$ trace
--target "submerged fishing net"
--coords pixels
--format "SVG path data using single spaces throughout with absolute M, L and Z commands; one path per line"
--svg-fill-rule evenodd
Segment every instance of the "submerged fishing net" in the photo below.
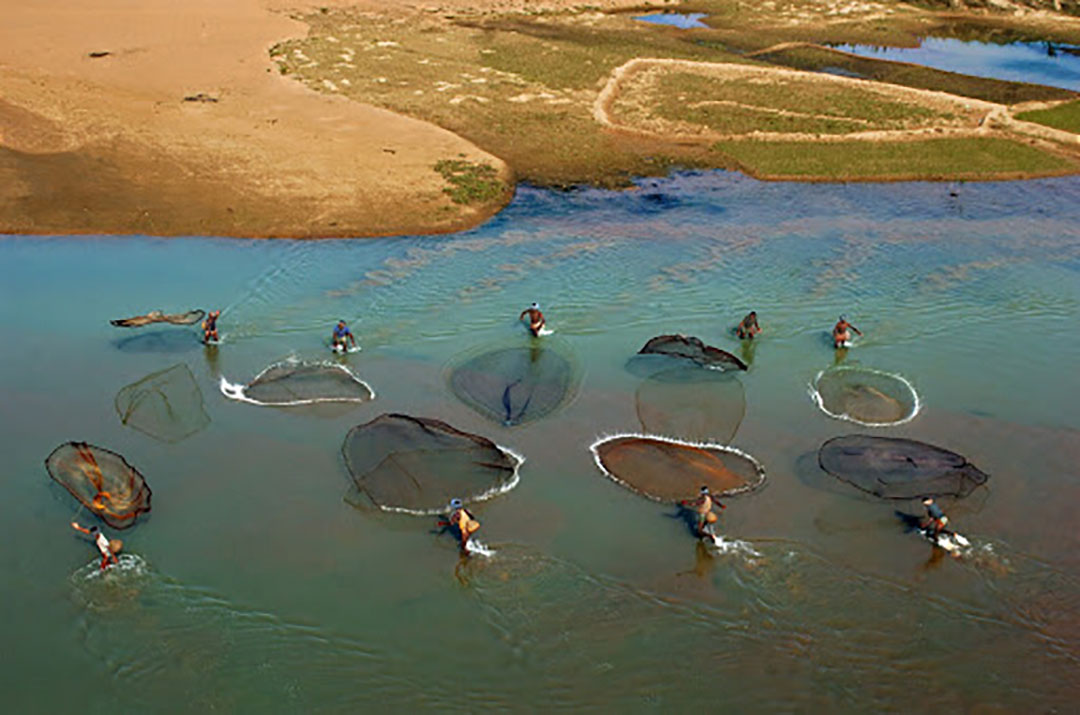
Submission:
M 434 512 L 445 508 L 452 498 L 475 501 L 512 488 L 516 484 L 518 467 L 522 460 L 483 437 L 460 431 L 441 421 L 400 414 L 383 414 L 370 422 L 352 428 L 347 435 L 342 448 L 346 464 L 356 486 L 380 508 L 416 512 Z
M 730 369 L 747 370 L 747 366 L 741 359 L 726 351 L 704 344 L 699 338 L 680 335 L 662 335 L 650 339 L 639 351 L 638 355 L 660 355 L 688 359 L 702 366 L 723 369 Z
M 120 455 L 109 450 L 79 442 L 69 442 L 56 448 L 46 460 L 46 467 L 51 478 L 63 486 L 88 509 L 97 515 L 108 525 L 117 529 L 124 529 L 133 525 L 138 515 L 150 511 L 151 492 L 142 475 Z
M 576 376 L 571 362 L 553 349 L 538 346 L 498 349 L 472 358 L 452 370 L 449 380 L 450 386 L 457 397 L 479 413 L 500 424 L 511 426 L 539 419 L 553 412 L 567 401 L 572 394 L 576 383 Z
M 829 474 L 877 496 L 890 499 L 909 499 L 927 496 L 944 496 L 965 497 L 990 478 L 960 455 L 936 446 L 909 439 L 876 437 L 863 435 L 849 435 L 831 439 L 823 444 L 818 453 L 819 465 Z
M 919 408 L 919 398 L 912 385 L 900 376 L 865 368 L 839 366 L 819 373 L 812 386 L 812 394 L 819 407 L 831 417 L 844 419 L 868 426 L 895 424 L 907 421 L 914 417 Z
M 695 497 L 704 484 L 715 494 L 731 494 L 751 490 L 764 482 L 764 470 L 756 460 L 734 448 L 711 444 L 696 445 L 655 437 L 625 435 L 605 439 L 591 446 L 597 466 L 612 479 L 654 500 L 670 502 Z
M 205 315 L 205 310 L 195 309 L 185 313 L 171 314 L 164 314 L 158 310 L 152 311 L 144 315 L 123 319 L 114 319 L 109 321 L 114 327 L 140 327 L 154 323 L 162 322 L 180 325 L 190 325 L 201 321 Z
M 211 421 L 204 408 L 203 396 L 189 368 L 182 363 L 149 375 L 121 389 L 113 402 L 122 423 L 162 441 L 177 442 L 206 427 Z
M 221 392 L 228 398 L 266 406 L 292 406 L 331 402 L 365 402 L 374 398 L 374 393 L 370 386 L 343 365 L 324 362 L 305 362 L 289 360 L 269 366 L 246 385 L 229 383 L 223 376 L 220 385 Z
M 735 435 L 745 414 L 746 402 L 743 385 L 735 376 L 714 371 L 689 367 L 663 372 L 645 380 L 636 391 L 637 415 L 645 432 L 699 442 L 728 443 Z

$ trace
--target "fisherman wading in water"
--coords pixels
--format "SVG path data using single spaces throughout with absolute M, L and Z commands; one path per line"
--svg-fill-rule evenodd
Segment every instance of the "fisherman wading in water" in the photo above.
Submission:
M 355 338 L 346 324 L 345 320 L 339 320 L 332 333 L 331 347 L 334 351 L 339 349 L 343 352 L 347 352 L 347 340 L 351 341 L 352 347 L 356 346 Z
M 861 336 L 863 335 L 860 330 L 846 320 L 845 316 L 841 315 L 833 329 L 832 334 L 834 344 L 834 348 L 839 349 L 847 346 L 851 339 L 851 330 Z
M 111 540 L 106 537 L 99 527 L 95 526 L 88 528 L 83 527 L 73 520 L 71 523 L 72 528 L 95 539 L 95 544 L 102 556 L 102 560 L 100 566 L 101 570 L 105 570 L 109 565 L 115 565 L 119 563 L 117 556 L 122 550 L 122 541 L 118 539 Z
M 926 519 L 923 523 L 923 528 L 930 531 L 932 537 L 936 538 L 943 533 L 950 533 L 945 529 L 950 520 L 944 513 L 942 509 L 938 506 L 933 498 L 927 497 L 922 502 L 926 509 L 927 515 Z
M 537 302 L 533 302 L 531 306 L 522 312 L 519 317 L 519 320 L 524 321 L 527 315 L 528 317 L 529 329 L 534 337 L 538 337 L 545 326 L 546 321 Z
M 218 342 L 219 338 L 216 325 L 217 320 L 221 313 L 220 310 L 209 311 L 209 313 L 202 323 L 203 337 L 203 342 L 209 344 L 212 342 Z
M 736 334 L 739 339 L 748 339 L 752 340 L 756 334 L 763 332 L 758 323 L 756 311 L 751 311 L 748 315 L 747 314 L 736 328 Z
M 469 540 L 480 527 L 479 521 L 465 508 L 461 499 L 456 498 L 451 500 L 450 505 L 451 512 L 446 522 L 440 522 L 441 526 L 449 527 L 459 540 L 461 553 L 467 553 Z
M 699 538 L 712 537 L 711 525 L 718 521 L 718 517 L 713 511 L 714 506 L 722 509 L 727 508 L 710 494 L 708 486 L 703 485 L 700 490 L 699 496 L 692 500 L 681 500 L 681 505 L 696 513 L 696 534 Z

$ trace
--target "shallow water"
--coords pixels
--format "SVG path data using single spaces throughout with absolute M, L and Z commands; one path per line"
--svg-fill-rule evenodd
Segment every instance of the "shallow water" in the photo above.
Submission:
M 706 17 L 706 13 L 654 13 L 640 16 L 633 16 L 635 20 L 657 24 L 672 26 L 682 29 L 704 28 L 708 28 L 707 24 L 701 22 L 702 18 Z
M 715 702 L 717 691 L 735 710 L 895 710 L 924 697 L 944 708 L 1068 709 L 1080 693 L 1080 605 L 1075 508 L 1080 496 L 1080 379 L 1073 363 L 1080 345 L 1080 179 L 976 184 L 766 184 L 723 172 L 648 181 L 630 192 L 521 190 L 509 208 L 484 226 L 461 235 L 349 241 L 9 237 L 0 241 L 0 310 L 9 338 L 0 354 L 7 493 L 0 509 L 13 545 L 2 553 L 0 591 L 13 616 L 0 623 L 5 650 L 1 682 L 11 706 L 45 710 L 351 710 L 364 705 L 479 708 L 532 705 L 668 710 Z M 627 359 L 655 334 L 688 333 L 745 358 L 745 414 L 731 443 L 760 460 L 768 474 L 762 490 L 729 499 L 719 529 L 736 548 L 706 548 L 693 541 L 678 514 L 612 483 L 597 471 L 587 446 L 600 435 L 639 431 L 638 392 L 646 379 L 626 369 Z M 517 488 L 476 507 L 483 543 L 495 553 L 463 563 L 429 518 L 379 512 L 355 499 L 339 450 L 348 429 L 385 411 L 440 418 L 525 455 Z M 864 431 L 926 440 L 963 454 L 992 477 L 986 487 L 945 509 L 975 545 L 966 559 L 937 558 L 919 535 L 905 534 L 893 511 L 918 505 L 878 501 L 822 473 L 815 451 L 830 436 Z M 539 300 L 561 349 L 574 357 L 579 385 L 571 401 L 542 419 L 508 429 L 458 401 L 448 385 L 449 369 L 477 351 L 530 343 L 516 314 Z M 155 494 L 151 517 L 121 535 L 139 561 L 116 573 L 92 576 L 92 545 L 77 540 L 66 522 L 89 517 L 47 477 L 41 460 L 69 438 L 116 449 L 144 473 Z M 216 389 L 221 376 L 239 383 L 288 356 L 342 360 L 377 393 L 373 402 L 271 409 L 228 400 Z M 864 428 L 826 416 L 808 395 L 807 385 L 837 360 L 906 376 L 922 399 L 917 418 L 899 427 Z M 112 402 L 122 386 L 179 362 L 189 365 L 202 392 L 210 425 L 178 443 L 161 442 L 121 424 Z M 185 329 L 125 331 L 108 326 L 109 317 L 222 306 L 220 348 L 203 349 Z M 841 311 L 866 334 L 845 356 L 834 356 L 826 334 Z M 329 332 L 338 318 L 348 319 L 364 350 L 341 358 L 328 353 Z M 729 330 L 752 307 L 765 331 L 754 345 L 740 346 Z
M 920 46 L 915 48 L 886 47 L 865 45 L 837 45 L 836 49 L 866 57 L 911 63 L 968 75 L 1044 85 L 1080 91 L 1080 48 L 1050 43 L 1023 43 L 999 44 L 963 41 L 958 39 L 928 37 L 922 39 Z

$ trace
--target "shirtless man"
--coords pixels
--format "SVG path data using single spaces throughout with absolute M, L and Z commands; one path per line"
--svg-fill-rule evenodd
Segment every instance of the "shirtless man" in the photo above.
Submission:
M 833 336 L 834 348 L 839 349 L 846 346 L 844 345 L 851 340 L 851 330 L 861 336 L 864 335 L 856 327 L 848 322 L 845 316 L 841 315 L 833 329 Z
M 451 512 L 446 522 L 440 522 L 441 525 L 448 526 L 455 531 L 459 539 L 462 553 L 467 552 L 468 541 L 481 525 L 470 512 L 465 508 L 461 499 L 456 498 L 451 500 L 450 505 Z
M 216 326 L 216 322 L 221 313 L 220 309 L 215 311 L 210 311 L 206 318 L 202 323 L 202 328 L 204 335 L 203 342 L 208 344 L 212 341 L 217 342 L 219 338 Z
M 712 536 L 711 527 L 718 519 L 717 515 L 712 511 L 715 506 L 721 509 L 727 508 L 711 495 L 708 487 L 703 485 L 697 498 L 692 500 L 682 500 L 680 504 L 694 511 L 697 515 L 696 533 L 698 537 Z
M 753 339 L 756 334 L 763 332 L 759 325 L 757 320 L 756 311 L 751 311 L 741 322 L 736 329 L 736 334 L 739 339 Z
M 117 556 L 122 549 L 122 541 L 118 539 L 112 540 L 108 539 L 103 533 L 99 527 L 95 526 L 88 528 L 83 527 L 73 520 L 71 523 L 72 528 L 84 534 L 94 537 L 96 546 L 102 555 L 102 560 L 100 566 L 101 570 L 105 570 L 110 565 L 114 565 L 119 563 Z
M 533 336 L 539 336 L 540 332 L 545 326 L 545 319 L 539 307 L 538 303 L 534 302 L 531 306 L 520 314 L 519 319 L 523 321 L 528 315 L 529 323 L 529 329 Z
M 347 344 L 346 339 L 350 340 L 354 348 L 356 344 L 355 338 L 347 326 L 345 320 L 339 320 L 337 324 L 333 330 L 331 347 L 336 351 L 339 347 L 344 353 L 347 349 Z

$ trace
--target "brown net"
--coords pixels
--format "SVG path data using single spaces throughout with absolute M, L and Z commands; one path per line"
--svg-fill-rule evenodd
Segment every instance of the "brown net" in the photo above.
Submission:
M 741 359 L 726 351 L 704 344 L 699 338 L 680 335 L 662 335 L 650 339 L 639 351 L 638 355 L 662 355 L 690 360 L 701 366 L 732 370 L 747 370 L 747 366 Z
M 399 414 L 384 414 L 369 422 L 352 428 L 347 435 L 342 448 L 348 470 L 358 489 L 363 492 L 380 508 L 418 513 L 434 513 L 444 509 L 452 498 L 460 498 L 467 502 L 485 498 L 512 488 L 517 483 L 517 472 L 521 459 L 483 437 L 458 430 L 442 421 Z
M 171 314 L 165 314 L 156 310 L 140 316 L 135 316 L 130 318 L 109 320 L 112 325 L 118 327 L 141 327 L 149 324 L 162 322 L 180 325 L 190 325 L 201 321 L 205 315 L 205 310 L 195 309 L 185 313 Z
M 151 510 L 151 492 L 142 475 L 120 455 L 112 451 L 82 442 L 69 442 L 56 448 L 46 460 L 46 467 L 51 478 L 66 488 L 76 499 L 110 526 L 117 529 L 126 529 L 133 525 L 138 515 Z
M 482 415 L 502 425 L 511 426 L 539 419 L 555 411 L 572 396 L 577 379 L 571 362 L 552 348 L 533 346 L 508 348 L 491 351 L 472 358 L 452 370 L 449 379 L 451 389 L 458 398 Z
M 149 375 L 121 389 L 116 396 L 114 404 L 122 423 L 157 439 L 167 442 L 177 442 L 203 429 L 211 422 L 205 410 L 202 394 L 189 368 L 182 363 Z
M 733 448 L 708 444 L 698 446 L 660 438 L 632 435 L 626 435 L 606 439 L 593 445 L 592 449 L 597 464 L 604 473 L 616 481 L 654 500 L 672 502 L 696 496 L 702 486 L 708 486 L 712 493 L 720 495 L 749 491 L 761 485 L 764 480 L 764 470 L 756 460 Z
M 944 496 L 965 497 L 990 478 L 960 455 L 936 446 L 909 439 L 877 437 L 864 435 L 849 435 L 831 439 L 824 443 L 818 453 L 819 465 L 829 474 L 862 490 L 886 499 L 909 499 L 928 496 Z
M 694 442 L 729 443 L 737 431 L 745 414 L 746 400 L 742 383 L 733 375 L 692 367 L 662 372 L 643 381 L 636 393 L 636 408 L 638 417 L 644 431 L 651 434 L 664 435 Z
M 833 417 L 852 421 L 869 426 L 895 424 L 909 420 L 917 413 L 919 405 L 918 397 L 912 385 L 900 376 L 866 368 L 840 366 L 821 372 L 813 384 L 815 400 L 824 412 Z

